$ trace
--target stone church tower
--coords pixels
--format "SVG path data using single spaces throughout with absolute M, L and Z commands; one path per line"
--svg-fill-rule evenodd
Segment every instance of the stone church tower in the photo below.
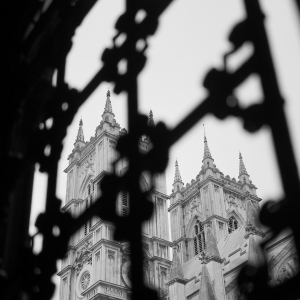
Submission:
M 155 188 L 151 195 L 154 206 L 154 215 L 143 227 L 144 250 L 145 256 L 144 271 L 145 279 L 148 285 L 158 290 L 161 299 L 170 300 L 241 300 L 236 279 L 240 269 L 247 263 L 254 265 L 260 264 L 263 258 L 258 244 L 272 234 L 261 225 L 258 218 L 260 198 L 256 194 L 256 187 L 250 179 L 241 154 L 239 154 L 239 174 L 237 179 L 226 176 L 217 168 L 208 146 L 206 135 L 204 141 L 204 154 L 199 174 L 191 182 L 184 185 L 176 159 L 175 166 L 175 176 L 171 196 L 166 196 L 166 181 L 165 174 L 156 177 Z M 114 229 L 113 225 L 98 218 L 92 218 L 70 239 L 68 251 L 62 262 L 61 270 L 58 274 L 60 278 L 60 300 L 130 299 L 130 267 L 128 243 L 119 243 L 113 239 Z M 80 120 L 79 127 L 73 150 L 69 157 L 69 165 L 66 169 L 67 177 L 67 185 L 66 200 L 63 209 L 76 217 L 89 207 L 100 194 L 99 185 L 104 175 L 112 172 L 111 164 L 117 157 L 115 147 L 119 137 L 127 132 L 116 122 L 108 90 L 102 119 L 90 141 L 85 141 L 82 120 Z M 298 271 L 298 259 L 291 232 L 285 231 L 267 245 L 266 250 L 269 267 L 270 284 L 276 285 L 294 276 Z M 117 211 L 121 215 L 127 215 L 129 210 L 127 193 L 120 193 Z M 148 137 L 142 137 L 139 143 L 141 151 L 147 151 L 151 146 Z M 127 163 L 124 159 L 117 167 L 120 175 L 127 170 Z M 144 190 L 148 189 L 149 179 L 145 173 L 141 181 Z M 149 126 L 154 126 L 153 114 L 150 110 L 149 119 Z M 170 213 L 170 229 L 169 231 L 168 212 Z M 169 252 L 173 248 L 172 262 Z M 168 239 L 171 231 L 171 243 Z
M 173 253 L 173 258 L 168 285 L 169 289 L 169 300 L 240 300 L 241 298 L 236 279 L 241 267 L 248 263 L 254 265 L 260 264 L 264 258 L 259 247 L 260 242 L 271 234 L 268 230 L 261 225 L 258 218 L 260 198 L 256 196 L 256 188 L 250 179 L 241 154 L 239 154 L 239 173 L 238 180 L 225 176 L 216 166 L 208 146 L 207 139 L 204 135 L 204 153 L 201 170 L 194 180 L 184 186 L 180 173 L 178 162 L 175 162 L 175 175 L 169 208 L 171 223 L 171 230 Z M 269 261 L 270 279 L 270 284 L 278 284 L 289 278 L 293 277 L 298 271 L 298 262 L 291 232 L 283 232 L 276 240 L 269 244 L 266 249 Z
M 58 274 L 60 278 L 60 300 L 120 299 L 130 299 L 130 265 L 128 244 L 118 242 L 113 239 L 114 229 L 113 225 L 98 218 L 93 218 L 88 222 L 70 239 L 68 251 L 62 262 L 61 270 Z M 99 195 L 100 191 L 98 187 L 104 175 L 112 172 L 111 164 L 117 157 L 115 146 L 120 136 L 126 134 L 126 129 L 121 129 L 115 118 L 111 104 L 110 93 L 108 90 L 104 110 L 100 124 L 96 128 L 95 135 L 85 142 L 83 130 L 83 121 L 80 120 L 79 127 L 73 150 L 69 157 L 69 164 L 65 171 L 67 175 L 67 184 L 66 199 L 63 210 L 70 213 L 75 217 L 79 215 L 92 204 Z M 147 284 L 159 290 L 160 295 L 165 295 L 167 291 L 167 285 L 171 262 L 169 257 L 170 253 L 169 231 L 167 205 L 166 184 L 165 174 L 155 177 L 155 190 L 150 194 L 155 208 L 155 213 L 150 221 L 143 226 L 145 265 L 144 273 Z M 126 193 L 121 193 L 117 210 L 121 216 L 128 214 L 129 204 Z M 139 143 L 141 151 L 146 151 L 151 146 L 149 140 L 145 136 Z M 127 170 L 127 161 L 122 161 L 117 168 L 120 175 Z M 148 189 L 149 179 L 145 173 L 141 181 L 144 190 Z M 149 120 L 149 127 L 154 125 L 152 110 L 150 111 Z

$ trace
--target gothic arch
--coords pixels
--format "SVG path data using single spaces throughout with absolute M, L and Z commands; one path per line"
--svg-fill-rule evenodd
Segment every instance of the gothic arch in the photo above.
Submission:
M 227 213 L 227 219 L 228 219 L 233 216 L 238 221 L 239 227 L 245 225 L 243 224 L 247 224 L 246 223 L 243 217 L 237 210 L 233 208 L 234 209 L 230 209 Z
M 87 196 L 87 187 L 91 180 L 92 178 L 93 180 L 93 174 L 88 174 L 85 179 L 82 183 L 80 188 L 79 191 L 79 198 L 81 199 L 85 199 Z
M 193 236 L 193 235 L 194 226 L 199 219 L 200 222 L 204 222 L 204 217 L 201 213 L 197 212 L 194 212 L 187 225 L 186 234 L 187 237 L 192 238 Z

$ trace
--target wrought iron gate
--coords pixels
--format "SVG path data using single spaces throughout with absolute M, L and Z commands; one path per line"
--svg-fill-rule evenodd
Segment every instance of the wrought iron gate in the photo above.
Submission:
M 66 57 L 72 46 L 71 39 L 75 31 L 97 0 L 91 0 L 15 1 L 10 0 L 2 4 L 1 18 L 6 25 L 0 29 L 3 37 L 2 76 L 2 95 L 3 101 L 0 126 L 2 140 L 1 155 L 3 159 L 3 171 L 0 178 L 2 185 L 0 245 L 0 282 L 2 299 L 50 299 L 55 288 L 50 279 L 56 271 L 56 260 L 63 257 L 67 249 L 69 237 L 94 215 L 114 223 L 116 228 L 115 239 L 128 240 L 131 245 L 132 271 L 132 299 L 158 299 L 157 292 L 146 287 L 143 282 L 143 257 L 141 235 L 141 223 L 151 217 L 153 206 L 139 187 L 139 178 L 142 171 L 146 170 L 153 174 L 163 172 L 167 165 L 168 152 L 171 146 L 209 112 L 221 120 L 230 115 L 241 118 L 247 131 L 254 132 L 267 124 L 271 130 L 285 195 L 275 209 L 270 210 L 270 202 L 264 205 L 261 212 L 261 221 L 272 229 L 275 237 L 283 228 L 290 227 L 293 231 L 297 250 L 300 250 L 300 230 L 298 224 L 300 186 L 298 173 L 283 107 L 284 102 L 279 89 L 264 24 L 264 15 L 257 0 L 243 0 L 247 15 L 245 20 L 234 27 L 229 36 L 235 52 L 246 42 L 253 43 L 254 53 L 239 69 L 232 73 L 226 69 L 227 58 L 231 53 L 224 56 L 224 68 L 209 71 L 203 83 L 209 95 L 171 131 L 162 122 L 153 127 L 147 126 L 147 117 L 138 113 L 138 89 L 137 78 L 146 63 L 147 38 L 155 34 L 160 16 L 170 6 L 171 0 L 126 0 L 126 12 L 116 21 L 117 35 L 113 38 L 114 46 L 105 50 L 102 56 L 103 66 L 81 92 L 69 87 L 64 80 Z M 57 167 L 66 131 L 79 107 L 103 81 L 113 82 L 115 86 L 114 93 L 127 92 L 128 106 L 129 133 L 121 137 L 117 145 L 121 157 L 127 157 L 130 168 L 122 178 L 113 173 L 105 177 L 101 183 L 102 196 L 92 206 L 76 219 L 60 211 L 60 200 L 55 197 Z M 258 268 L 248 266 L 243 269 L 239 277 L 239 285 L 247 299 L 296 299 L 300 297 L 299 275 L 276 287 L 269 286 L 267 264 Z M 46 212 L 38 217 L 37 226 L 43 237 L 42 251 L 36 256 L 32 251 L 32 242 L 28 234 L 28 228 L 34 169 L 36 161 L 40 164 L 41 171 L 48 173 Z M 259 74 L 262 84 L 264 97 L 263 102 L 244 109 L 239 106 L 239 101 L 234 97 L 233 90 L 253 73 Z M 116 196 L 122 190 L 127 190 L 130 195 L 131 209 L 128 218 L 116 215 Z M 141 135 L 149 135 L 154 147 L 145 155 L 141 155 L 138 149 L 138 141 Z M 127 60 L 127 72 L 119 75 L 117 65 L 122 59 Z M 50 84 L 54 70 L 58 71 L 57 87 Z M 53 125 L 50 129 L 40 124 L 53 117 Z M 135 17 L 140 10 L 145 11 L 145 18 L 137 22 Z M 122 34 L 127 35 L 123 45 L 117 45 L 116 40 Z M 53 226 L 59 227 L 60 236 L 53 236 Z M 145 44 L 143 49 L 137 49 L 136 44 L 141 41 Z M 295 2 L 300 10 L 300 1 Z

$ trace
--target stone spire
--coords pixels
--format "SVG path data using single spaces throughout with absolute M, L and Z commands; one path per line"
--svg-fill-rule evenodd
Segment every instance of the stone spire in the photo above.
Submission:
M 84 137 L 83 128 L 83 124 L 82 117 L 79 123 L 79 127 L 76 139 L 76 143 L 78 141 L 84 142 Z
M 110 98 L 110 92 L 108 89 L 106 96 L 106 101 L 103 114 L 102 115 L 103 122 L 104 121 L 111 123 L 114 123 L 114 118 L 115 116 L 112 109 L 112 106 Z
M 151 109 L 150 110 L 148 121 L 148 126 L 152 127 L 156 126 L 155 125 L 153 118 L 153 113 Z
M 206 158 L 212 158 L 208 145 L 206 135 L 204 135 L 204 153 L 203 160 Z
M 180 261 L 175 247 L 173 249 L 173 258 L 170 271 L 170 281 L 174 279 L 180 279 L 184 280 L 184 276 Z
M 180 182 L 183 183 L 181 177 L 179 169 L 179 166 L 176 158 L 175 165 L 175 172 L 174 181 L 174 185 L 176 182 Z
M 217 243 L 211 228 L 211 223 L 209 222 L 207 226 L 206 237 L 206 243 L 205 258 L 208 260 L 213 260 L 218 262 L 222 262 L 217 245 Z
M 110 97 L 110 90 L 108 90 L 107 92 L 106 105 L 105 103 L 104 113 L 107 112 L 113 113 L 112 108 Z
M 203 264 L 202 267 L 201 279 L 200 284 L 199 295 L 198 299 L 201 300 L 217 300 L 217 298 L 213 287 L 209 273 L 207 269 L 206 264 Z
M 239 153 L 239 176 L 244 175 L 246 175 L 250 176 L 248 174 L 244 163 L 243 160 L 241 153 L 240 151 Z
M 202 162 L 205 169 L 208 167 L 214 168 L 214 160 L 211 155 L 208 145 L 206 135 L 204 130 L 204 153 Z

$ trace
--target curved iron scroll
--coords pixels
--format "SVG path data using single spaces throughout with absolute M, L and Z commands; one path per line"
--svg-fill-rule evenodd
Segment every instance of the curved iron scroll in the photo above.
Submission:
M 68 1 L 53 1 L 47 9 L 44 3 L 37 1 L 31 6 L 26 8 L 25 15 L 19 23 L 32 26 L 14 26 L 16 37 L 11 43 L 17 45 L 19 50 L 10 54 L 12 65 L 5 65 L 4 71 L 9 71 L 8 85 L 4 89 L 3 93 L 11 102 L 1 120 L 3 137 L 12 142 L 1 150 L 5 159 L 4 166 L 7 178 L 1 175 L 1 183 L 8 179 L 9 184 L 3 187 L 3 201 L 0 214 L 6 218 L 6 209 L 10 207 L 8 218 L 2 221 L 1 239 L 3 243 L 0 249 L 2 262 L 0 277 L 2 299 L 21 299 L 26 295 L 32 299 L 50 299 L 55 289 L 50 279 L 56 271 L 56 259 L 64 257 L 70 236 L 94 215 L 114 223 L 116 227 L 115 240 L 129 240 L 131 247 L 132 275 L 132 299 L 158 299 L 157 293 L 143 285 L 143 256 L 141 234 L 141 223 L 151 217 L 153 207 L 146 194 L 141 191 L 139 184 L 140 175 L 145 169 L 153 175 L 166 169 L 169 148 L 178 140 L 207 113 L 211 113 L 222 120 L 231 114 L 244 120 L 244 128 L 250 132 L 258 131 L 263 125 L 268 125 L 271 129 L 286 197 L 279 203 L 277 212 L 270 212 L 269 203 L 262 208 L 261 221 L 273 230 L 275 237 L 283 228 L 292 227 L 298 251 L 300 234 L 297 226 L 298 196 L 300 191 L 298 174 L 286 120 L 283 109 L 283 100 L 279 91 L 264 24 L 264 16 L 261 11 L 258 0 L 244 0 L 247 16 L 245 20 L 234 27 L 229 39 L 233 46 L 233 51 L 224 56 L 224 70 L 210 70 L 203 82 L 210 94 L 171 131 L 162 122 L 153 127 L 147 127 L 147 117 L 138 113 L 138 91 L 137 78 L 146 63 L 145 51 L 147 47 L 147 38 L 155 33 L 160 15 L 171 4 L 172 0 L 126 0 L 126 12 L 116 22 L 117 34 L 113 40 L 114 46 L 105 50 L 102 56 L 103 66 L 82 91 L 77 91 L 68 87 L 64 80 L 65 59 L 72 45 L 71 40 L 75 30 L 97 0 Z M 123 177 L 112 174 L 105 176 L 101 183 L 102 196 L 87 210 L 76 219 L 60 211 L 60 200 L 55 197 L 57 166 L 66 130 L 80 106 L 103 81 L 115 82 L 115 93 L 126 92 L 128 96 L 128 107 L 129 133 L 119 139 L 117 146 L 121 158 L 126 157 L 129 162 L 129 169 Z M 300 296 L 297 287 L 299 275 L 279 286 L 271 288 L 268 284 L 267 265 L 258 268 L 246 267 L 240 275 L 239 282 L 242 291 L 248 299 L 295 299 Z M 43 237 L 43 248 L 39 255 L 34 255 L 27 235 L 34 167 L 36 161 L 41 165 L 40 170 L 48 173 L 48 182 L 46 212 L 38 217 L 36 224 Z M 262 103 L 242 109 L 234 95 L 234 89 L 253 73 L 259 74 L 262 83 L 264 98 Z M 254 45 L 254 54 L 234 74 L 226 70 L 226 57 L 241 47 L 246 41 Z M 117 195 L 122 189 L 129 193 L 131 211 L 128 217 L 117 216 L 115 208 Z M 138 141 L 141 135 L 148 135 L 154 147 L 144 156 L 138 150 Z M 127 71 L 123 74 L 118 74 L 118 63 L 123 59 L 127 60 Z M 50 84 L 54 69 L 58 69 L 58 84 L 56 89 Z M 138 22 L 135 17 L 140 10 L 144 10 L 146 17 Z M 120 35 L 127 35 L 124 43 L 120 47 L 116 41 Z M 55 225 L 60 229 L 60 236 L 54 236 L 52 232 Z M 53 126 L 47 129 L 45 122 L 53 117 Z M 141 41 L 146 45 L 143 49 L 137 49 L 136 44 Z M 50 155 L 43 153 L 46 147 L 51 150 Z M 19 5 L 11 4 L 11 8 L 23 8 Z M 12 89 L 16 84 L 20 85 L 18 90 Z M 30 25 L 33 16 L 36 21 Z

